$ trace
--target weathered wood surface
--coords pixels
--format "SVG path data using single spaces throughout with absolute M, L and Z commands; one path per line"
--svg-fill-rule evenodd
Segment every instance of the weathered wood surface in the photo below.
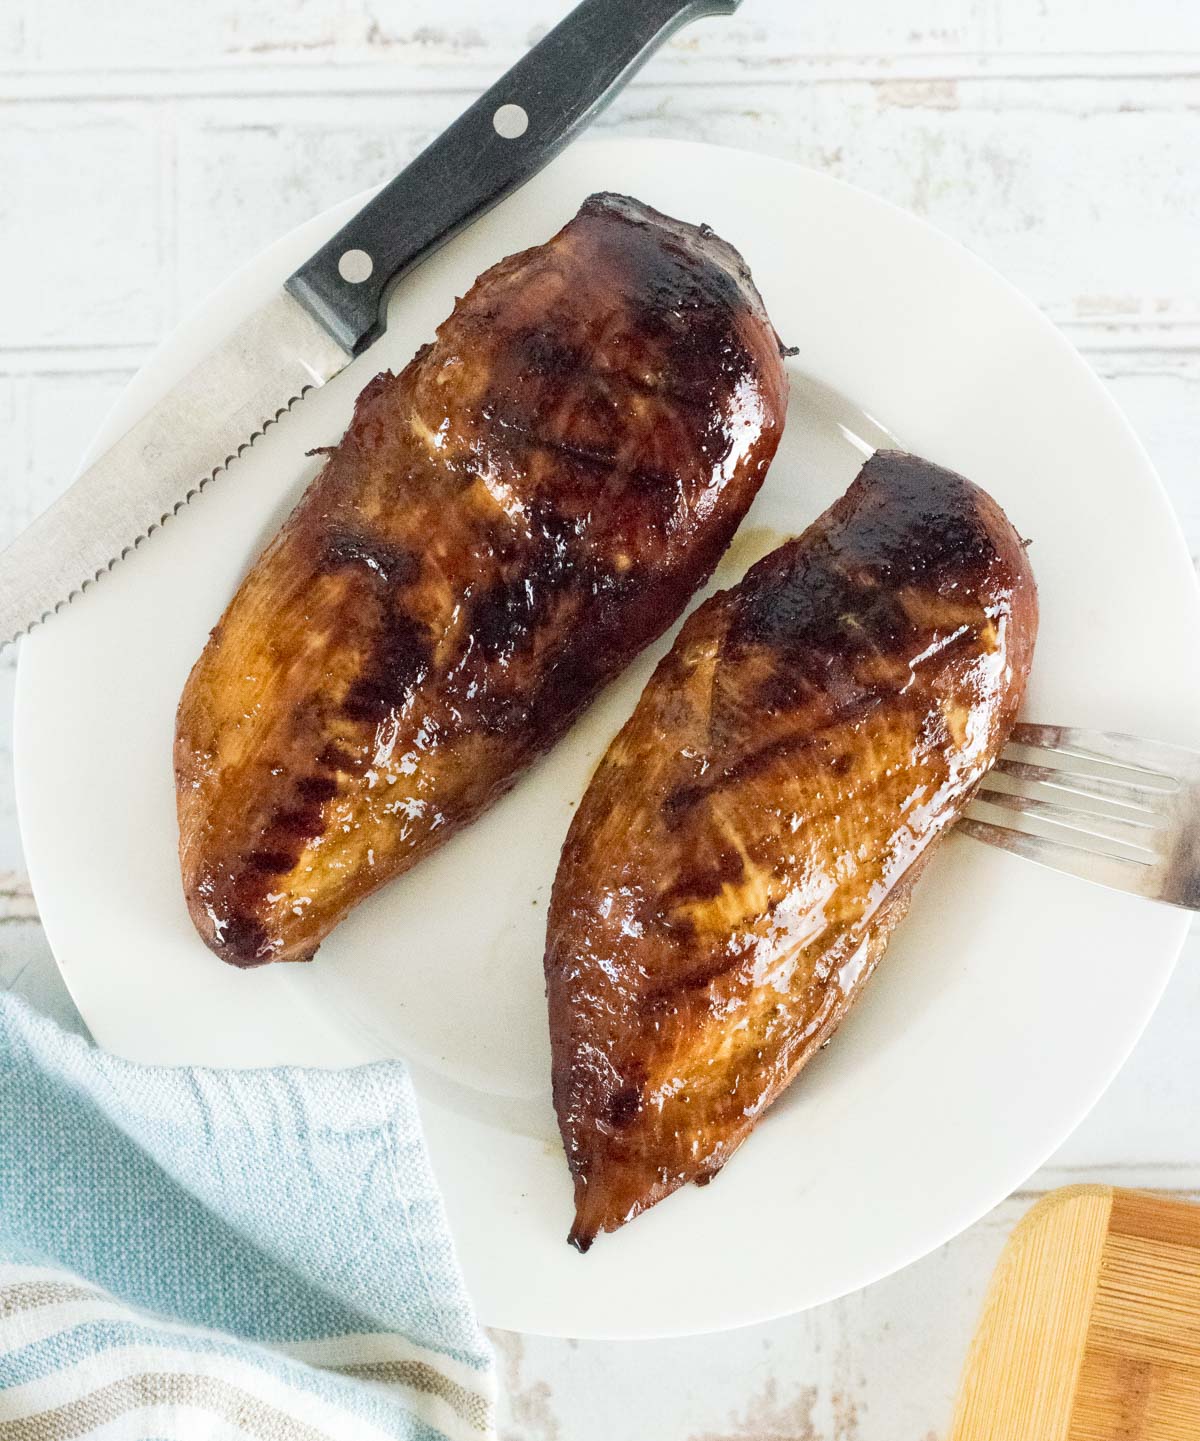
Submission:
M 67 484 L 82 447 L 123 384 L 159 337 L 235 265 L 312 212 L 391 173 L 568 7 L 561 0 L 218 0 L 8 0 L 0 9 L 0 365 L 0 542 Z M 694 26 L 661 54 L 601 122 L 609 133 L 710 139 L 815 165 L 919 212 L 975 249 L 1031 295 L 1082 348 L 1139 430 L 1177 505 L 1194 558 L 1200 558 L 1200 14 L 1194 0 L 1146 0 L 1136 7 L 1083 0 L 860 0 L 854 4 L 748 0 L 736 19 Z M 1200 930 L 1195 932 L 1166 1000 L 1126 1069 L 1093 1115 L 1027 1189 L 936 1255 L 859 1295 L 806 1315 L 728 1335 L 662 1344 L 579 1344 L 500 1336 L 507 1441 L 934 1441 L 946 1432 L 958 1373 L 991 1268 L 1014 1221 L 1044 1189 L 1082 1179 L 1200 1194 L 1200 1072 L 1192 1018 L 1200 1012 Z M 23 874 L 9 762 L 12 658 L 0 659 L 0 983 L 77 1025 L 46 948 Z

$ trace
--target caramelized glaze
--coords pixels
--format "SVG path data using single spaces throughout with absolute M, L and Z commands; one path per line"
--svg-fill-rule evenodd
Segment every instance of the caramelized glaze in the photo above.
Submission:
M 710 1180 L 838 1023 L 873 972 L 928 857 L 1004 744 L 1020 705 L 1037 629 L 1037 595 L 1022 543 L 995 502 L 961 477 L 899 452 L 878 452 L 848 492 L 805 533 L 756 563 L 739 586 L 716 595 L 691 616 L 598 768 L 568 833 L 552 897 L 545 960 L 553 1057 L 554 1098 L 575 1187 L 577 1217 L 570 1238 L 581 1250 L 687 1182 Z
M 482 276 L 404 373 L 379 375 L 360 395 L 351 426 L 292 515 L 243 583 L 188 680 L 177 715 L 176 770 L 183 883 L 193 920 L 209 947 L 236 966 L 306 958 L 352 905 L 413 864 L 497 798 L 535 755 L 553 743 L 602 685 L 672 622 L 715 565 L 763 479 L 783 429 L 787 384 L 779 343 L 740 256 L 708 230 L 679 223 L 621 196 L 595 196 L 549 244 L 507 259 Z

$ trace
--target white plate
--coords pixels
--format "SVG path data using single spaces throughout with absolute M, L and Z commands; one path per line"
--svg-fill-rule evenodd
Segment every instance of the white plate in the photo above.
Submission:
M 1185 741 L 1200 709 L 1200 611 L 1185 548 L 1148 460 L 1112 403 L 1067 342 L 1003 280 L 947 238 L 886 204 L 821 175 L 746 154 L 659 142 L 581 145 L 407 281 L 394 299 L 388 336 L 334 384 L 309 398 L 199 501 L 22 649 L 17 701 L 18 791 L 26 851 L 41 915 L 72 994 L 101 1044 L 138 1060 L 228 1065 L 339 1064 L 401 1054 L 414 1063 L 429 1139 L 469 1284 L 485 1322 L 521 1330 L 582 1336 L 661 1336 L 729 1326 L 807 1307 L 863 1285 L 930 1251 L 994 1205 L 1051 1154 L 1104 1090 L 1143 1028 L 1167 980 L 1187 927 L 1181 914 L 1054 875 L 963 839 L 951 839 L 932 866 L 873 986 L 838 1035 L 712 1187 L 678 1194 L 582 1258 L 565 1245 L 572 1195 L 550 1107 L 541 964 L 544 906 L 573 801 L 651 669 L 650 654 L 614 685 L 555 753 L 483 821 L 352 915 L 310 965 L 242 973 L 221 966 L 192 933 L 178 882 L 171 761 L 174 708 L 186 675 L 238 580 L 318 467 L 304 452 L 340 436 L 356 393 L 377 369 L 402 366 L 483 268 L 513 250 L 546 239 L 593 189 L 621 189 L 692 221 L 708 221 L 745 252 L 782 336 L 800 347 L 787 441 L 721 576 L 726 581 L 781 533 L 798 532 L 848 483 L 862 459 L 845 432 L 878 438 L 874 415 L 907 447 L 964 472 L 995 493 L 1032 545 L 1044 615 L 1027 714 Z M 304 226 L 255 260 L 174 333 L 124 395 L 95 443 L 108 443 L 350 213 L 353 200 Z

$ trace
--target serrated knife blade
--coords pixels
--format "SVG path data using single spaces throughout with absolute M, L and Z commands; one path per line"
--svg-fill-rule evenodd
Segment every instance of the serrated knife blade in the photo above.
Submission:
M 453 236 L 537 173 L 578 133 L 669 35 L 695 17 L 735 12 L 742 0 L 583 0 L 573 11 L 289 278 L 283 290 L 253 314 L 73 483 L 66 492 L 0 555 L 0 648 L 51 615 L 140 544 L 309 391 L 331 379 L 382 332 L 390 287 Z
M 72 487 L 29 526 L 0 557 L 0 637 L 9 642 L 56 611 L 150 535 L 309 390 L 332 379 L 352 358 L 294 298 L 282 291 L 257 310 L 76 480 Z

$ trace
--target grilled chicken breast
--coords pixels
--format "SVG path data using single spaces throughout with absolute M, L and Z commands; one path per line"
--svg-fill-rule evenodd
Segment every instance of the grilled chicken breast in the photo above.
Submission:
M 420 859 L 507 790 L 522 767 L 557 739 L 603 684 L 674 620 L 723 552 L 764 477 L 783 427 L 788 384 L 778 341 L 741 257 L 709 230 L 676 222 L 624 197 L 594 196 L 555 239 L 488 270 L 403 373 L 379 375 L 360 396 L 349 431 L 237 593 L 187 682 L 178 711 L 175 755 L 182 874 L 189 910 L 205 943 L 233 965 L 307 959 L 350 907 Z
M 577 1215 L 570 1239 L 582 1250 L 688 1181 L 709 1181 L 843 1017 L 879 961 L 924 864 L 1005 742 L 1021 702 L 1037 629 L 1037 595 L 1022 542 L 994 501 L 963 478 L 904 453 L 874 455 L 846 494 L 802 535 L 755 564 L 740 585 L 713 597 L 690 617 L 596 772 L 567 836 L 552 897 L 545 962 L 553 1056 L 553 1093 L 575 1189 Z

